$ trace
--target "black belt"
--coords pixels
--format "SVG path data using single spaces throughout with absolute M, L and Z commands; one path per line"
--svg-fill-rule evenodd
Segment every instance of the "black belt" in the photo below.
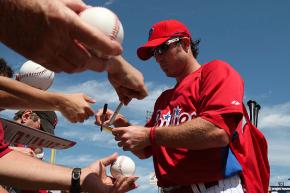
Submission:
M 162 188 L 161 186 L 161 192 L 164 193 L 194 193 L 191 186 L 193 185 L 183 185 L 181 186 L 174 186 L 171 188 Z M 207 189 L 211 187 L 219 184 L 218 181 L 215 181 L 211 182 L 203 183 L 205 188 Z M 200 191 L 201 191 L 198 187 L 197 183 L 196 186 L 199 190 Z

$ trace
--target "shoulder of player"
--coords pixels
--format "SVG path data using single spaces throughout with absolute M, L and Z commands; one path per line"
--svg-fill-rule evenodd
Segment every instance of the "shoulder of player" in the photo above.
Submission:
M 209 74 L 207 73 L 219 74 L 237 73 L 235 69 L 228 63 L 222 60 L 214 60 L 202 65 L 203 69 L 202 70 L 202 74 Z
M 203 70 L 214 70 L 218 68 L 232 68 L 229 63 L 225 62 L 227 61 L 219 60 L 213 60 L 207 63 L 202 65 L 203 66 Z
M 168 89 L 164 91 L 163 91 L 158 98 L 158 99 L 161 98 L 167 97 L 171 95 L 172 91 L 172 89 Z
M 174 89 L 170 88 L 172 89 L 168 89 L 162 92 L 156 100 L 155 105 L 158 105 L 156 104 L 160 105 L 167 101 L 166 99 L 170 100 L 171 99 L 172 91 Z

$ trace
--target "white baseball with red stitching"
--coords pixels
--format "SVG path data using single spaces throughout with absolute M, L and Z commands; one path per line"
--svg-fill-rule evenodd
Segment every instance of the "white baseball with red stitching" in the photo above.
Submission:
M 49 70 L 38 64 L 34 62 L 29 60 L 22 65 L 19 72 L 16 77 L 16 79 L 22 82 L 31 86 L 42 90 L 46 90 L 52 85 L 54 78 L 54 72 Z
M 115 162 L 111 165 L 110 171 L 112 176 L 116 178 L 116 177 L 120 175 L 127 176 L 133 176 L 135 173 L 135 165 L 134 161 L 130 158 L 126 156 L 119 156 Z
M 103 7 L 93 7 L 87 9 L 83 11 L 79 14 L 81 18 L 89 24 L 97 28 L 112 39 L 116 40 L 120 43 L 123 43 L 124 33 L 123 27 L 119 19 L 115 13 L 108 9 Z

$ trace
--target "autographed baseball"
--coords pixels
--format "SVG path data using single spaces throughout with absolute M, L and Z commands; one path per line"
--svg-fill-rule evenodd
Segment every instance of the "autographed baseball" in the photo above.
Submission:
M 17 80 L 36 88 L 43 90 L 47 90 L 52 84 L 54 79 L 54 72 L 53 72 L 34 62 L 29 60 L 30 61 L 25 62 L 20 69 L 20 70 L 16 77 Z
M 106 8 L 102 7 L 93 7 L 87 9 L 83 11 L 79 14 L 81 18 L 82 19 L 86 22 L 95 27 L 111 38 L 111 39 L 116 40 L 120 43 L 122 43 L 124 36 L 123 26 L 122 25 L 117 15 L 110 10 Z
M 117 160 L 111 165 L 110 171 L 112 176 L 116 178 L 116 177 L 120 175 L 127 176 L 133 176 L 135 173 L 135 165 L 134 161 L 130 158 L 126 156 L 118 156 Z

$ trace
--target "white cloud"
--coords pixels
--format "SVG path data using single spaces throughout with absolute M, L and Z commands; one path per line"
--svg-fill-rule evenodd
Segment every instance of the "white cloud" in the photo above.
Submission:
M 114 3 L 116 1 L 114 0 L 109 0 L 105 2 L 104 5 L 104 6 L 108 6 Z
M 111 103 L 116 103 L 118 99 L 118 98 L 113 88 L 107 80 L 106 81 L 98 80 L 90 80 L 79 84 L 69 85 L 65 85 L 62 87 L 55 87 L 55 91 L 66 93 L 84 93 L 89 96 L 97 100 L 97 103 L 102 103 L 106 102 Z
M 288 102 L 286 103 L 280 104 L 272 106 L 268 106 L 262 107 L 259 117 L 259 127 L 263 129 L 286 128 L 290 129 L 290 102 Z
M 80 141 L 93 144 L 95 146 L 106 148 L 117 148 L 116 143 L 111 134 L 104 131 L 102 133 L 99 129 L 99 127 L 95 128 L 91 127 L 90 128 L 84 127 L 80 127 L 82 128 L 74 128 L 67 130 L 63 131 L 61 135 L 65 137 L 66 138 L 72 139 L 76 139 L 76 141 Z
M 59 157 L 58 156 L 57 164 L 62 165 L 68 166 L 72 166 L 77 164 L 78 165 L 87 165 L 92 162 L 101 158 L 95 157 L 97 156 L 93 156 L 90 154 L 84 154 L 80 155 L 76 155 L 78 156 L 72 155 L 65 156 Z
M 290 142 L 289 144 L 289 139 L 290 138 L 281 136 L 282 137 L 271 139 L 273 138 L 268 138 L 269 148 L 269 159 L 270 165 L 275 166 L 289 166 L 290 158 L 289 150 Z

